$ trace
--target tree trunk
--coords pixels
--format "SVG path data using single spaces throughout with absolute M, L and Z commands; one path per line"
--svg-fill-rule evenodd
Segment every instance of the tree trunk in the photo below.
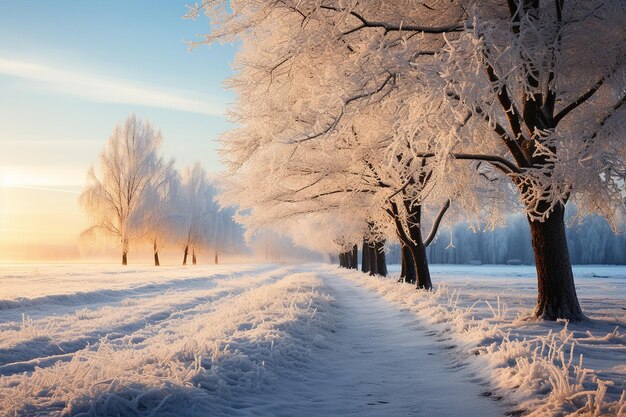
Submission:
M 362 248 L 362 267 L 361 271 L 365 273 L 369 272 L 370 271 L 370 267 L 369 258 L 370 258 L 369 251 L 369 246 L 364 238 Z
M 432 283 L 426 253 L 426 247 L 423 240 L 421 232 L 421 221 L 422 207 L 417 205 L 411 213 L 408 221 L 409 227 L 408 225 L 409 236 L 411 241 L 405 242 L 408 247 L 411 254 L 416 276 L 416 287 L 419 289 L 425 289 L 430 290 L 432 287 Z
M 154 262 L 155 266 L 160 266 L 158 251 L 156 242 L 153 243 L 154 257 Z
M 416 284 L 416 271 L 415 264 L 413 260 L 413 256 L 410 249 L 406 244 L 402 243 L 401 252 L 402 264 L 401 277 L 401 281 L 411 284 Z
M 384 241 L 380 242 L 375 242 L 375 248 L 377 263 L 377 271 L 379 275 L 386 277 L 388 273 L 387 269 L 386 260 L 386 256 L 384 251 L 384 247 L 385 243 Z
M 187 264 L 188 250 L 188 245 L 186 245 L 184 249 L 183 265 L 185 265 Z
M 404 280 L 406 276 L 406 266 L 407 268 L 406 262 L 405 249 L 405 245 L 401 242 L 400 244 L 401 248 L 400 255 L 401 261 L 401 265 L 400 278 L 399 282 L 404 282 Z
M 565 207 L 559 204 L 544 222 L 534 221 L 529 221 L 531 231 L 532 243 L 536 265 L 538 284 L 538 294 L 537 303 L 533 316 L 539 318 L 547 320 L 566 319 L 573 321 L 580 321 L 585 319 L 577 297 L 567 244 L 564 219 Z
M 369 275 L 372 276 L 378 274 L 378 270 L 377 253 L 376 248 L 374 243 L 368 243 L 368 249 Z
M 404 250 L 404 245 L 401 241 L 400 246 L 401 247 L 400 252 L 401 267 L 400 276 L 397 282 L 405 282 L 406 276 L 406 266 L 407 268 L 406 262 L 406 258 Z
M 197 264 L 197 261 L 195 253 L 195 249 L 192 249 L 192 264 L 195 265 Z
M 358 246 L 355 244 L 353 247 L 351 254 L 352 264 L 352 269 L 358 270 Z
M 422 241 L 420 236 L 416 243 L 411 243 L 407 245 L 411 256 L 415 273 L 415 284 L 418 289 L 425 289 L 429 290 L 432 289 L 432 283 L 426 253 L 426 248 Z
M 124 238 L 123 240 L 122 255 L 122 265 L 127 265 L 127 258 L 128 248 L 129 244 L 128 239 Z
M 343 268 L 344 266 L 345 268 L 345 262 L 344 253 L 339 253 L 339 266 Z
M 396 231 L 399 239 L 403 245 L 403 251 L 405 282 L 409 282 L 413 281 L 418 289 L 432 289 L 432 284 L 426 254 L 426 246 L 422 238 L 421 231 L 421 215 L 422 209 L 421 205 L 412 205 L 408 200 L 403 200 L 407 214 L 408 234 L 398 216 L 399 211 L 396 204 L 392 202 L 391 207 L 388 212 L 392 217 L 396 225 Z

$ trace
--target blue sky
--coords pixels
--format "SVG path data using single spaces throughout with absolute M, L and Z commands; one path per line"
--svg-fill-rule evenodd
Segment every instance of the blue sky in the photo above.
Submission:
M 223 113 L 235 96 L 221 85 L 230 76 L 235 47 L 231 45 L 202 46 L 189 53 L 186 41 L 199 39 L 195 36 L 209 31 L 208 19 L 203 17 L 195 21 L 183 19 L 188 1 L 170 0 L 84 1 L 41 1 L 33 2 L 0 0 L 0 185 L 0 250 L 9 243 L 6 236 L 19 234 L 25 247 L 40 239 L 74 241 L 78 232 L 75 221 L 63 231 L 50 236 L 36 236 L 37 227 L 27 226 L 21 218 L 27 211 L 31 220 L 50 221 L 50 211 L 74 220 L 79 213 L 75 193 L 82 187 L 89 164 L 97 162 L 97 156 L 115 125 L 132 113 L 151 121 L 164 135 L 163 152 L 169 157 L 176 157 L 178 168 L 198 160 L 211 172 L 221 169 L 216 151 L 218 134 L 230 127 Z M 45 210 L 35 202 L 58 201 Z

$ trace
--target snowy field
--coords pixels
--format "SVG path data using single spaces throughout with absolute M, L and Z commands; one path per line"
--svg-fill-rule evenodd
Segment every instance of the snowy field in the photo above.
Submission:
M 579 297 L 590 322 L 576 325 L 565 323 L 536 323 L 523 320 L 533 306 L 536 292 L 532 268 L 522 266 L 433 266 L 434 292 L 419 292 L 407 285 L 396 283 L 397 271 L 385 280 L 327 265 L 242 265 L 178 267 L 63 266 L 0 266 L 0 416 L 209 416 L 224 415 L 249 416 L 478 416 L 519 415 L 626 416 L 626 267 L 589 266 L 575 268 Z

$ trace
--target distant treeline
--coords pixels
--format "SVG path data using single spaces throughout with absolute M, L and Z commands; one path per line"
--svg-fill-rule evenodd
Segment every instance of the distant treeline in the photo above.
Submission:
M 490 231 L 474 231 L 465 224 L 457 224 L 448 229 L 442 229 L 437 239 L 427 249 L 427 255 L 430 263 L 459 264 L 505 264 L 509 263 L 534 264 L 534 259 L 528 222 L 522 215 L 510 217 L 505 227 Z M 616 235 L 605 220 L 598 216 L 589 216 L 579 223 L 567 229 L 567 238 L 572 264 L 626 264 L 626 235 Z M 389 249 L 388 258 L 390 263 L 400 264 L 400 251 L 398 245 L 392 245 Z

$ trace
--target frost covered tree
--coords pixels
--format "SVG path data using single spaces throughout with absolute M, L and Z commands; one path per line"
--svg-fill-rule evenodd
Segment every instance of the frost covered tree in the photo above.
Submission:
M 215 193 L 215 189 L 210 182 L 206 172 L 200 163 L 196 163 L 191 167 L 186 167 L 182 173 L 182 193 L 180 203 L 181 214 L 183 219 L 178 232 L 183 246 L 183 265 L 186 265 L 190 250 L 191 251 L 192 263 L 197 264 L 197 255 L 201 249 L 207 246 L 215 220 L 215 216 L 218 210 L 217 204 L 214 200 Z
M 184 168 L 180 177 L 180 189 L 175 200 L 175 209 L 176 215 L 172 216 L 168 229 L 171 230 L 169 240 L 181 243 L 183 250 L 183 265 L 186 265 L 190 254 L 192 264 L 197 264 L 197 255 L 202 251 L 213 254 L 214 263 L 218 264 L 220 254 L 244 253 L 247 249 L 244 240 L 244 232 L 241 226 L 234 221 L 236 209 L 232 207 L 220 207 L 216 199 L 221 184 L 214 178 L 210 178 L 205 169 L 197 162 L 193 166 Z
M 180 207 L 184 220 L 179 230 L 180 238 L 183 248 L 183 259 L 182 264 L 186 266 L 190 249 L 192 253 L 192 263 L 196 263 L 195 247 L 201 243 L 205 235 L 207 218 L 209 214 L 207 207 L 211 197 L 208 192 L 208 180 L 206 172 L 199 162 L 190 167 L 185 167 L 182 172 L 182 185 L 183 191 L 180 202 Z
M 212 18 L 214 30 L 206 41 L 243 39 L 243 47 L 236 64 L 239 73 L 231 82 L 240 98 L 233 113 L 234 119 L 243 127 L 225 135 L 224 154 L 230 163 L 230 173 L 235 179 L 227 193 L 226 202 L 239 204 L 246 213 L 248 228 L 273 226 L 291 216 L 302 216 L 324 211 L 337 212 L 348 210 L 364 224 L 374 224 L 374 230 L 385 229 L 390 221 L 386 213 L 390 213 L 410 256 L 412 271 L 418 266 L 420 273 L 413 273 L 419 287 L 430 288 L 431 284 L 420 234 L 422 201 L 416 203 L 417 194 L 412 188 L 424 185 L 422 181 L 407 182 L 420 176 L 420 161 L 396 148 L 386 149 L 393 141 L 396 120 L 404 102 L 423 87 L 416 82 L 412 66 L 423 59 L 431 59 L 434 52 L 444 44 L 443 33 L 460 31 L 464 8 L 454 2 L 441 2 L 435 6 L 415 5 L 413 1 L 386 2 L 291 1 L 281 2 L 253 0 L 235 3 L 231 10 L 225 2 L 208 0 L 192 10 L 191 16 L 204 9 Z M 380 252 L 384 233 L 366 233 L 374 241 L 364 244 L 365 259 Z M 400 204 L 389 199 L 401 192 Z M 351 250 L 360 238 L 343 248 Z M 369 272 L 370 262 L 362 262 Z M 343 243 L 347 236 L 340 234 Z
M 167 161 L 160 155 L 161 135 L 148 121 L 143 121 L 132 115 L 123 123 L 116 126 L 99 158 L 99 168 L 97 172 L 92 165 L 87 174 L 87 183 L 79 198 L 79 203 L 89 217 L 92 225 L 81 234 L 85 239 L 113 238 L 117 239 L 122 251 L 122 264 L 126 266 L 130 240 L 139 236 L 140 228 L 131 219 L 137 215 L 143 204 L 149 189 L 157 190 L 164 185 L 172 167 L 173 161 Z
M 516 0 L 502 1 L 476 0 L 471 7 L 467 28 L 461 36 L 447 43 L 439 68 L 446 85 L 449 108 L 445 122 L 448 127 L 440 129 L 440 145 L 452 158 L 481 160 L 491 163 L 495 171 L 509 179 L 519 194 L 529 222 L 538 276 L 538 299 L 534 314 L 538 318 L 580 320 L 584 317 L 577 298 L 566 240 L 564 218 L 566 202 L 573 200 L 583 213 L 599 213 L 615 225 L 625 206 L 624 182 L 626 178 L 626 113 L 623 108 L 626 98 L 626 3 L 620 0 L 566 1 Z M 457 128 L 449 129 L 451 115 L 456 115 Z
M 384 171 L 400 157 L 415 162 L 427 159 L 433 173 L 428 186 L 409 194 L 410 207 L 424 203 L 426 196 L 440 202 L 456 194 L 449 187 L 475 188 L 479 182 L 466 183 L 468 172 L 475 171 L 493 191 L 465 199 L 480 216 L 484 201 L 495 207 L 487 216 L 493 221 L 500 218 L 500 201 L 519 195 L 528 217 L 538 274 L 538 301 L 534 316 L 548 319 L 565 318 L 575 320 L 583 319 L 575 290 L 565 237 L 563 213 L 566 202 L 574 199 L 585 212 L 598 212 L 612 221 L 624 206 L 624 27 L 624 2 L 617 0 L 572 1 L 494 0 L 443 1 L 429 4 L 406 0 L 391 2 L 271 0 L 245 0 L 231 4 L 221 0 L 206 0 L 190 12 L 191 17 L 204 9 L 212 19 L 212 32 L 205 41 L 243 40 L 236 66 L 239 71 L 231 83 L 242 98 L 233 114 L 245 127 L 226 137 L 228 156 L 234 170 L 254 172 L 254 161 L 264 157 L 268 167 L 281 175 L 267 179 L 252 175 L 259 190 L 308 190 L 318 187 L 321 193 L 333 192 L 339 177 L 320 176 L 308 182 L 287 179 L 302 172 L 319 174 L 318 161 L 311 153 L 317 146 L 339 165 L 333 172 L 345 172 L 345 185 L 355 178 L 353 168 L 368 164 L 368 146 L 351 147 L 342 155 L 342 140 L 348 140 L 352 126 L 373 135 L 370 151 Z M 371 127 L 365 131 L 363 117 L 375 117 L 379 108 L 395 111 L 393 130 Z M 354 208 L 357 194 L 378 216 L 386 203 L 379 200 L 385 193 L 364 193 L 361 185 L 351 203 Z M 290 215 L 277 208 L 265 215 L 266 222 Z M 293 200 L 306 212 L 316 208 L 313 200 Z M 439 117 L 425 116 L 421 109 L 439 105 Z M 346 186 L 342 185 L 333 206 L 345 204 Z M 606 45 L 589 51 L 588 45 Z M 395 184 L 392 194 L 401 189 Z
M 141 239 L 147 240 L 152 245 L 155 266 L 160 266 L 159 252 L 164 246 L 173 242 L 176 234 L 184 220 L 184 216 L 180 211 L 181 189 L 181 183 L 179 173 L 170 166 L 159 182 L 150 182 L 146 188 L 140 206 L 131 216 L 130 223 Z
M 217 265 L 222 254 L 242 253 L 245 249 L 246 245 L 244 239 L 244 229 L 234 219 L 236 213 L 236 209 L 232 207 L 219 207 L 215 200 L 219 188 L 218 184 L 212 183 L 215 193 L 213 196 L 213 203 L 212 208 L 214 211 L 211 216 L 212 220 L 205 247 L 207 252 L 213 252 L 213 261 Z

